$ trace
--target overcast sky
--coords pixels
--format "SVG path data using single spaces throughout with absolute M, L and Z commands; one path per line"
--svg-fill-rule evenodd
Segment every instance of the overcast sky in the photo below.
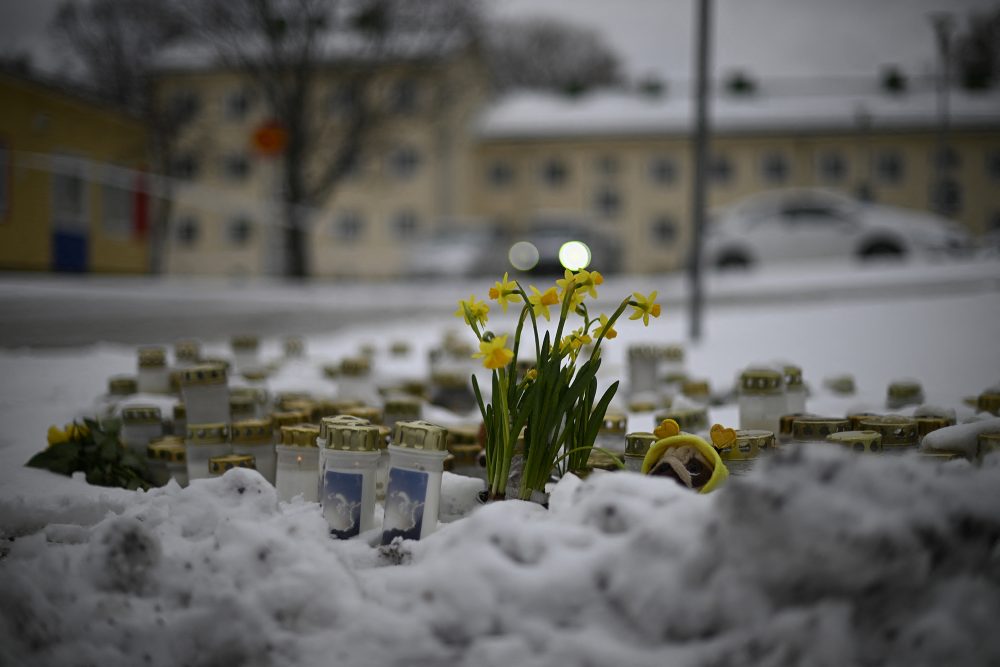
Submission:
M 927 15 L 941 9 L 955 13 L 963 24 L 968 13 L 1000 6 L 1000 0 L 715 0 L 714 70 L 722 74 L 739 66 L 761 76 L 874 75 L 886 64 L 897 64 L 912 75 L 932 72 L 936 48 Z M 599 30 L 622 58 L 629 76 L 656 73 L 669 80 L 688 79 L 691 73 L 692 8 L 697 0 L 495 0 L 486 3 L 496 15 L 526 17 L 543 15 L 572 20 Z M 56 69 L 67 57 L 47 41 L 45 26 L 60 0 L 0 0 L 0 52 L 29 51 L 39 64 Z

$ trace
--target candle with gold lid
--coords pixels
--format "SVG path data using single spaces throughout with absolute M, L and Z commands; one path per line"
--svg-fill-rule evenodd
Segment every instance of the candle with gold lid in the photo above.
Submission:
M 252 401 L 255 407 L 253 418 L 260 419 L 268 417 L 270 412 L 270 400 L 268 392 L 264 386 L 239 386 L 237 387 L 230 387 L 229 392 L 230 398 L 235 397 L 243 398 Z
M 478 438 L 479 427 L 475 425 L 449 427 L 446 444 L 448 451 L 455 456 L 455 473 L 473 477 L 485 479 L 485 469 L 479 466 L 479 454 L 483 450 Z
M 882 447 L 882 438 L 879 432 L 872 430 L 849 430 L 829 434 L 826 438 L 828 442 L 839 445 L 857 453 L 869 453 L 874 454 L 881 453 Z
M 657 408 L 661 407 L 662 401 L 654 394 L 640 395 L 630 398 L 628 405 L 628 411 L 638 413 L 647 412 L 654 412 Z
M 317 436 L 317 446 L 319 451 L 318 470 L 318 483 L 321 490 L 323 483 L 323 473 L 325 465 L 325 459 L 329 450 L 328 447 L 334 437 L 331 435 L 332 430 L 346 426 L 357 425 L 371 425 L 367 419 L 361 417 L 349 415 L 336 415 L 321 418 L 319 424 L 319 432 Z
M 120 440 L 138 457 L 143 457 L 150 442 L 160 438 L 164 435 L 163 423 L 160 408 L 153 405 L 131 405 L 122 408 L 120 413 L 121 423 Z
M 273 422 L 269 419 L 246 419 L 233 422 L 231 429 L 232 451 L 235 454 L 252 456 L 255 461 L 255 467 L 268 482 L 275 485 L 276 465 L 276 453 L 274 447 L 274 429 Z
M 293 410 L 295 411 L 279 411 L 271 413 L 270 418 L 278 429 L 288 426 L 292 426 L 309 423 L 309 414 L 303 411 Z M 276 435 L 280 434 L 277 430 Z
M 322 472 L 322 490 L 320 501 L 331 535 L 339 539 L 351 538 L 373 527 L 376 495 L 376 471 L 380 455 L 378 446 L 379 430 L 375 425 L 343 422 L 330 425 Z
M 204 364 L 183 369 L 180 373 L 181 392 L 189 423 L 221 423 L 230 421 L 228 378 L 226 370 L 218 365 Z
M 778 442 L 782 443 L 786 443 L 793 440 L 793 425 L 796 418 L 808 416 L 819 416 L 808 413 L 796 413 L 790 414 L 782 415 L 779 420 Z
M 624 454 L 625 448 L 625 437 L 627 430 L 627 414 L 609 411 L 605 414 L 594 443 L 595 447 L 612 452 L 620 456 Z
M 891 409 L 898 409 L 910 405 L 918 405 L 924 401 L 924 396 L 921 384 L 914 380 L 898 380 L 889 384 L 887 391 L 887 407 Z
M 922 441 L 925 436 L 933 431 L 955 425 L 955 419 L 946 416 L 932 415 L 918 415 L 914 417 L 917 423 L 918 441 Z
M 260 366 L 258 357 L 259 339 L 256 335 L 248 334 L 234 335 L 230 341 L 231 350 L 233 354 L 236 369 L 241 372 L 246 369 Z
M 229 395 L 229 407 L 231 420 L 235 422 L 256 418 L 256 403 L 252 397 L 241 395 Z
M 396 357 L 400 357 L 409 355 L 411 351 L 410 343 L 404 340 L 395 340 L 390 345 L 390 354 Z
M 844 396 L 853 395 L 856 391 L 856 384 L 853 375 L 847 374 L 828 377 L 823 380 L 823 385 L 833 393 Z
M 185 465 L 185 448 L 183 438 L 175 436 L 167 436 L 151 441 L 146 450 L 147 465 L 150 471 L 153 483 L 157 486 L 165 486 L 173 476 L 184 487 L 187 483 L 187 473 Z M 182 476 L 177 474 L 183 472 Z
M 721 448 L 716 447 L 722 460 L 730 472 L 735 475 L 747 474 L 759 457 L 768 453 L 775 448 L 775 434 L 770 431 L 755 429 L 737 429 L 735 433 L 735 440 Z
M 806 390 L 803 378 L 802 370 L 799 366 L 793 365 L 784 365 L 783 370 L 785 389 L 785 414 L 803 413 L 806 412 Z
M 172 419 L 171 428 L 172 434 L 182 438 L 186 435 L 186 425 L 187 423 L 186 408 L 183 403 L 175 403 L 172 408 Z
M 188 422 L 185 439 L 185 454 L 188 476 L 189 480 L 201 479 L 209 477 L 209 460 L 214 457 L 223 456 L 231 453 L 231 447 L 229 439 L 229 425 L 225 423 L 192 423 Z
M 993 388 L 979 394 L 976 400 L 976 409 L 981 412 L 987 412 L 1000 417 L 1000 388 Z
M 415 421 L 421 419 L 422 413 L 422 402 L 415 397 L 406 395 L 395 395 L 385 398 L 382 422 L 391 427 L 398 421 Z
M 344 358 L 341 362 L 339 375 L 337 379 L 337 389 L 336 396 L 338 400 L 351 400 L 370 405 L 375 403 L 378 398 L 371 374 L 371 362 L 367 357 L 363 356 Z
M 373 424 L 380 424 L 383 420 L 383 413 L 382 409 L 374 406 L 357 405 L 344 408 L 342 414 L 348 416 L 352 416 L 364 419 Z
M 119 375 L 108 378 L 108 394 L 112 396 L 122 397 L 135 394 L 138 390 L 137 380 L 135 376 L 123 375 Z
M 793 434 L 793 440 L 797 442 L 824 442 L 830 434 L 851 430 L 851 422 L 847 419 L 812 416 L 803 416 L 795 419 L 792 426 Z
M 709 403 L 711 398 L 711 393 L 709 381 L 704 379 L 692 379 L 688 378 L 680 383 L 680 389 L 682 394 L 688 398 L 701 403 Z
M 318 412 L 321 418 L 340 415 L 348 408 L 361 406 L 357 401 L 342 401 L 334 399 L 319 399 L 316 403 Z
M 437 525 L 444 458 L 448 456 L 446 445 L 447 431 L 442 427 L 422 421 L 396 423 L 392 443 L 389 447 L 389 480 L 386 496 L 382 543 L 388 544 L 397 537 L 405 539 L 420 539 L 431 533 Z
M 443 370 L 435 372 L 431 375 L 430 403 L 440 406 L 459 414 L 467 413 L 476 407 L 476 400 L 471 388 L 470 373 L 454 371 Z
M 255 469 L 255 460 L 252 455 L 234 454 L 231 454 L 218 457 L 214 457 L 209 460 L 209 477 L 216 477 L 220 476 L 230 469 L 237 467 Z
M 878 431 L 882 437 L 882 449 L 884 453 L 896 453 L 916 448 L 918 444 L 918 433 L 916 420 L 912 418 L 898 415 L 885 415 L 865 418 L 861 422 L 862 429 Z
M 189 340 L 179 340 L 174 343 L 174 353 L 175 367 L 179 369 L 199 365 L 201 357 L 201 347 L 199 341 L 187 339 Z
M 642 463 L 650 446 L 657 441 L 657 436 L 650 432 L 632 432 L 625 435 L 625 444 L 624 459 L 625 469 L 637 473 L 641 472 Z
M 283 341 L 283 346 L 284 356 L 287 358 L 301 358 L 305 356 L 306 352 L 306 344 L 304 339 L 300 336 L 286 336 Z
M 658 391 L 659 365 L 663 355 L 663 350 L 658 346 L 633 344 L 628 347 L 627 352 L 629 392 L 629 396 Z
M 741 429 L 753 429 L 766 430 L 776 434 L 780 429 L 780 416 L 788 414 L 784 389 L 784 377 L 782 372 L 771 368 L 751 367 L 742 372 L 739 383 L 739 424 Z
M 852 430 L 861 430 L 861 423 L 866 419 L 879 416 L 878 413 L 864 411 L 860 412 L 851 412 L 845 417 L 850 421 Z
M 318 468 L 319 454 L 317 446 L 317 440 L 320 428 L 306 423 L 280 427 L 280 444 L 275 446 L 277 456 L 275 484 L 279 500 L 288 501 L 301 494 L 306 501 L 318 502 L 319 491 L 318 478 Z
M 1000 452 L 1000 431 L 987 432 L 980 433 L 977 438 L 977 458 L 980 460 L 989 455 L 996 455 L 997 452 Z
M 164 347 L 140 347 L 137 353 L 137 386 L 139 393 L 164 394 L 170 393 L 169 370 L 167 366 L 166 351 Z

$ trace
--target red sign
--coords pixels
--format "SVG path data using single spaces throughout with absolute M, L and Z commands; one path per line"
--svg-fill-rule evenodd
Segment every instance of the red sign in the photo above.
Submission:
M 254 132 L 252 136 L 252 143 L 255 150 L 260 154 L 269 157 L 277 156 L 283 152 L 288 142 L 288 135 L 287 131 L 281 123 L 276 120 L 270 120 L 258 127 Z

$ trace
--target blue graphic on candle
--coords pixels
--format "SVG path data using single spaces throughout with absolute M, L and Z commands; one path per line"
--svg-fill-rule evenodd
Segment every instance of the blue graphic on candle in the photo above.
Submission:
M 428 473 L 392 467 L 389 472 L 389 480 L 385 503 L 382 544 L 388 544 L 397 536 L 406 539 L 420 539 L 424 507 L 427 491 Z
M 360 531 L 363 479 L 363 475 L 354 473 L 345 473 L 327 470 L 324 475 L 323 493 L 322 497 L 323 513 L 330 529 L 330 534 L 339 539 L 345 539 L 358 535 Z

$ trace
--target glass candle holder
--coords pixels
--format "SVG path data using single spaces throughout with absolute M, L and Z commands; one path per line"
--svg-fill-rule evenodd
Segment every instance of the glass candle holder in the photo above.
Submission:
M 422 415 L 422 403 L 419 398 L 408 396 L 393 396 L 386 399 L 384 403 L 382 422 L 391 428 L 398 422 L 403 421 L 416 421 L 421 419 Z
M 449 428 L 446 441 L 447 449 L 455 458 L 453 472 L 466 476 L 480 478 L 485 480 L 485 468 L 479 465 L 479 455 L 482 449 L 479 439 L 479 426 L 458 426 Z
M 281 443 L 275 446 L 277 459 L 276 464 L 275 482 L 278 498 L 283 501 L 288 501 L 300 494 L 308 502 L 317 502 L 319 497 L 318 471 L 319 467 L 319 451 L 317 447 L 317 439 L 320 427 L 306 424 L 300 424 L 293 426 L 282 426 L 280 431 Z
M 657 391 L 659 378 L 659 363 L 661 356 L 661 350 L 657 346 L 647 345 L 630 345 L 627 351 L 628 366 L 629 396 Z
M 325 460 L 328 450 L 328 446 L 334 436 L 331 435 L 331 431 L 345 426 L 362 425 L 370 425 L 370 422 L 362 417 L 341 414 L 332 416 L 320 418 L 319 431 L 317 438 L 317 446 L 319 450 L 318 473 L 318 484 L 320 489 L 322 489 L 323 483 L 323 473 L 325 464 Z M 322 505 L 322 496 L 320 500 Z
M 170 379 L 169 370 L 166 363 L 166 350 L 161 347 L 145 347 L 138 350 L 137 369 L 137 388 L 139 393 L 166 394 L 170 392 Z
M 254 335 L 238 335 L 232 337 L 230 343 L 233 355 L 235 368 L 238 372 L 259 367 L 258 351 L 259 343 L 258 337 Z
M 185 460 L 185 444 L 183 438 L 176 436 L 168 436 L 150 443 L 147 449 L 147 462 L 154 477 L 154 481 L 159 486 L 164 486 L 172 477 L 180 486 L 187 486 L 188 478 Z
M 784 414 L 797 414 L 806 412 L 806 391 L 801 368 L 793 365 L 786 365 L 783 369 L 785 388 L 785 410 Z
M 433 532 L 437 525 L 444 460 L 448 455 L 446 445 L 447 430 L 423 421 L 397 423 L 393 435 L 393 444 L 389 445 L 389 470 L 382 538 L 382 544 L 390 544 L 397 536 L 406 539 L 420 539 Z
M 248 419 L 234 422 L 231 427 L 232 449 L 233 454 L 253 456 L 255 463 L 255 468 L 270 484 L 275 485 L 276 465 L 276 457 L 273 426 L 271 420 Z
M 594 445 L 597 448 L 607 450 L 618 456 L 623 456 L 626 444 L 625 439 L 627 428 L 627 415 L 619 413 L 607 412 L 597 434 Z
M 852 430 L 850 419 L 831 418 L 812 416 L 802 416 L 796 418 L 792 424 L 792 437 L 795 442 L 825 442 L 829 435 Z
M 187 427 L 185 441 L 185 456 L 188 475 L 188 480 L 203 479 L 209 477 L 209 462 L 211 458 L 227 455 L 231 453 L 231 446 L 229 440 L 229 426 L 224 423 L 207 423 L 203 424 L 189 423 Z
M 195 424 L 226 423 L 230 421 L 229 396 L 226 371 L 223 367 L 215 365 L 201 365 L 182 370 L 180 374 L 181 393 L 185 407 L 187 422 Z
M 626 435 L 625 440 L 624 465 L 626 470 L 632 472 L 641 473 L 642 463 L 650 446 L 657 441 L 657 437 L 651 432 L 634 432 Z
M 780 416 L 787 414 L 783 374 L 777 370 L 765 368 L 751 368 L 744 371 L 740 377 L 739 402 L 739 420 L 740 430 L 765 430 L 777 434 L 780 430 Z
M 860 429 L 875 431 L 882 435 L 882 453 L 901 453 L 918 448 L 919 439 L 918 424 L 916 419 L 899 415 L 886 415 L 882 416 L 871 416 L 860 419 Z
M 322 488 L 320 503 L 331 535 L 339 539 L 348 539 L 372 528 L 374 524 L 374 509 L 376 498 L 376 472 L 380 456 L 378 447 L 379 429 L 373 425 L 342 423 L 330 429 L 322 471 Z
M 775 434 L 770 431 L 753 429 L 747 430 L 740 429 L 736 431 L 736 441 L 719 451 L 720 457 L 732 475 L 742 475 L 750 471 L 760 457 L 775 449 Z
M 214 457 L 209 460 L 209 477 L 216 477 L 222 476 L 227 470 L 237 467 L 255 469 L 255 459 L 252 455 L 230 454 L 225 456 Z
M 189 368 L 200 364 L 201 354 L 201 347 L 199 342 L 194 340 L 180 340 L 175 342 L 174 347 L 174 364 L 175 368 L 180 369 Z
M 920 383 L 914 380 L 900 380 L 890 383 L 887 389 L 887 407 L 891 409 L 897 409 L 911 405 L 920 405 L 924 400 L 924 395 L 922 387 Z
M 161 413 L 158 407 L 150 405 L 133 405 L 125 407 L 121 410 L 121 416 L 122 424 L 120 434 L 120 439 L 136 456 L 142 458 L 147 454 L 147 447 L 151 441 L 161 438 L 164 434 Z

